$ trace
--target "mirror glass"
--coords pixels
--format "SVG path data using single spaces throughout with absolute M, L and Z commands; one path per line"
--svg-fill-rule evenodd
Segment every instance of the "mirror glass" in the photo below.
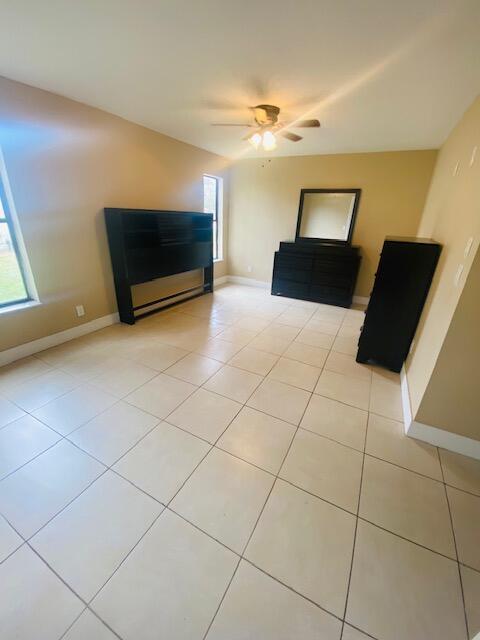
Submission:
M 358 195 L 359 190 L 353 190 L 346 192 L 336 191 L 302 190 L 302 193 L 297 230 L 297 239 L 316 239 L 331 240 L 339 242 L 349 242 L 352 233 Z

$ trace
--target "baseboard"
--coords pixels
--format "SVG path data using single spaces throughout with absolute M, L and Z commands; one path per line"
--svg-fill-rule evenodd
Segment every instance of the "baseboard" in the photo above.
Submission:
M 476 459 L 480 460 L 480 441 L 479 441 L 413 420 L 406 371 L 403 365 L 400 375 L 401 381 L 401 390 L 405 432 L 408 436 L 451 451 Z
M 261 281 L 246 277 L 237 276 L 233 275 L 229 275 L 225 277 L 227 277 L 227 281 L 236 284 L 238 284 L 260 288 L 269 289 L 271 286 L 271 282 L 265 281 Z
M 113 313 L 82 324 L 72 328 L 8 349 L 0 352 L 0 366 L 2 366 L 52 347 L 101 329 L 119 322 L 118 313 Z
M 214 279 L 214 287 L 219 286 L 220 286 L 227 283 L 228 281 L 228 276 L 224 275 L 226 276 L 217 277 L 219 278 Z

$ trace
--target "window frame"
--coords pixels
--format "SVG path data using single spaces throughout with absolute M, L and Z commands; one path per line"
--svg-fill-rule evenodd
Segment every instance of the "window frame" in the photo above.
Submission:
M 4 160 L 1 148 L 0 149 L 0 199 L 4 215 L 0 214 L 0 224 L 6 224 L 9 233 L 26 295 L 23 297 L 14 299 L 4 302 L 0 302 L 0 313 L 13 309 L 21 308 L 39 303 L 33 278 L 23 242 L 19 225 L 16 217 L 9 183 Z
M 214 243 L 213 258 L 213 262 L 218 262 L 223 260 L 223 251 L 221 231 L 223 222 L 223 211 L 221 195 L 223 192 L 223 181 L 221 177 L 210 174 L 203 174 L 202 184 L 203 188 L 204 208 L 204 213 L 211 213 L 209 212 L 205 212 L 205 178 L 212 179 L 215 183 L 215 210 L 213 213 L 213 221 L 215 229 L 215 234 L 213 239 Z

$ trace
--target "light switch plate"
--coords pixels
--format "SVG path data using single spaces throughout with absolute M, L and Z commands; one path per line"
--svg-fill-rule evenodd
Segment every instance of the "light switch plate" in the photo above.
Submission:
M 81 317 L 85 315 L 84 305 L 76 305 L 76 307 L 75 308 L 77 317 Z

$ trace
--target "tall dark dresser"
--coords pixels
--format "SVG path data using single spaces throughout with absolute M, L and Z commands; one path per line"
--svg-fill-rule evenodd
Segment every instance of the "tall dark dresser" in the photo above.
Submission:
M 374 284 L 358 344 L 357 363 L 373 362 L 383 365 L 393 371 L 399 372 L 408 354 L 431 283 L 441 250 L 441 245 L 429 239 L 417 238 L 387 237 L 383 246 Z

